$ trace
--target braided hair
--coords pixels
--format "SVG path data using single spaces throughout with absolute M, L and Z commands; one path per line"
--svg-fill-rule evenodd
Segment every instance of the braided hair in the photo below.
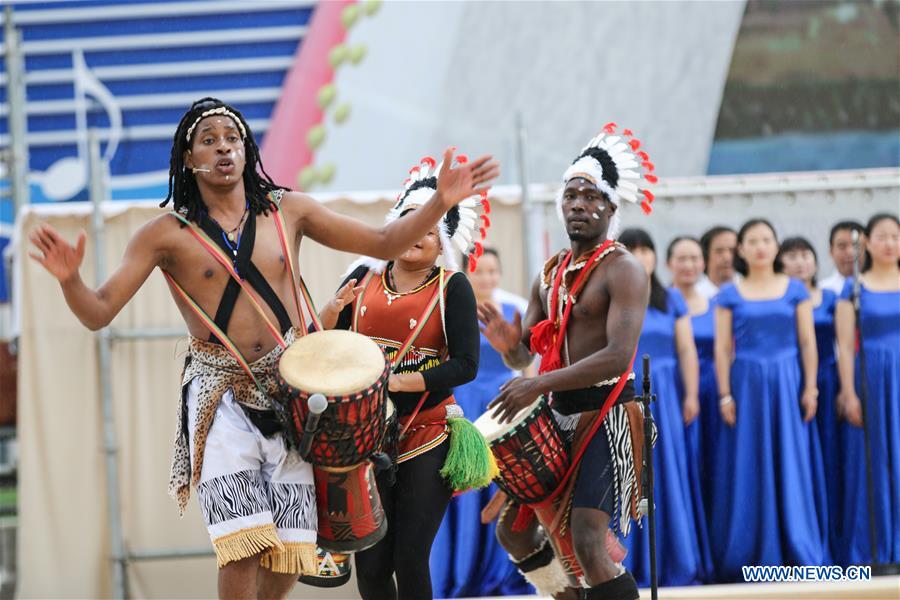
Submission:
M 216 98 L 206 97 L 194 102 L 181 119 L 174 135 L 170 161 L 167 198 L 159 205 L 164 208 L 171 200 L 176 211 L 183 212 L 188 220 L 195 221 L 207 210 L 202 198 L 193 172 L 184 165 L 184 153 L 191 148 L 191 141 L 187 139 L 187 132 L 201 114 L 211 109 L 224 108 L 241 120 L 238 124 L 247 133 L 243 140 L 246 160 L 242 175 L 245 193 L 250 209 L 256 214 L 267 214 L 270 206 L 266 197 L 269 192 L 279 189 L 289 189 L 277 185 L 268 174 L 263 167 L 258 147 L 249 126 L 243 116 L 238 110 Z

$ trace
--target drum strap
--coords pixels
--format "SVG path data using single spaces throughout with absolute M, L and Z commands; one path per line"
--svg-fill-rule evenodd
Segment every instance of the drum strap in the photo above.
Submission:
M 259 295 L 253 287 L 238 274 L 233 263 L 205 231 L 179 213 L 171 213 L 179 220 L 216 261 L 220 263 L 231 277 L 244 291 L 278 345 L 284 349 L 288 346 L 282 335 L 266 314 L 261 305 Z M 291 277 L 294 299 L 298 314 L 301 320 L 300 335 L 306 334 L 306 323 L 300 301 L 301 293 L 310 314 L 310 320 L 315 330 L 321 330 L 321 325 L 309 292 L 302 278 L 296 276 L 292 255 L 287 244 L 286 226 L 279 207 L 275 202 L 270 202 L 282 250 Z M 261 392 L 267 396 L 265 389 L 253 373 L 248 362 L 228 335 L 216 322 L 175 280 L 169 273 L 163 270 L 164 275 L 172 287 L 184 300 L 188 306 L 210 331 L 229 351 Z

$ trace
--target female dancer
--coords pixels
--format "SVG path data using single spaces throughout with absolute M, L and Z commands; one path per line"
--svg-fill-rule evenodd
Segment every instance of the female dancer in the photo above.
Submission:
M 822 542 L 819 514 L 826 509 L 821 459 L 810 454 L 810 437 L 816 430 L 809 425 L 816 413 L 818 392 L 816 386 L 817 359 L 811 302 L 804 284 L 781 273 L 775 229 L 764 219 L 753 219 L 739 230 L 736 266 L 745 277 L 738 283 L 725 285 L 719 292 L 716 313 L 715 356 L 723 422 L 715 472 L 715 490 L 711 529 L 717 533 L 711 539 L 720 580 L 729 581 L 740 579 L 742 565 L 821 565 L 828 556 Z
M 849 424 L 844 433 L 844 453 L 846 461 L 841 544 L 843 555 L 837 559 L 845 564 L 894 563 L 900 561 L 900 420 L 900 268 L 897 263 L 900 252 L 900 226 L 896 215 L 878 214 L 870 220 L 865 230 L 866 246 L 865 261 L 858 288 L 860 319 L 857 332 L 852 297 L 855 289 L 852 281 L 847 282 L 841 294 L 836 313 L 841 389 L 839 397 L 839 407 Z M 867 397 L 866 424 L 870 435 L 877 555 L 872 559 L 869 542 L 865 445 L 860 387 L 863 375 L 860 361 L 854 361 L 857 333 L 862 344 Z
M 320 313 L 324 328 L 352 329 L 375 340 L 395 366 L 387 387 L 399 417 L 400 433 L 396 473 L 386 469 L 376 477 L 388 524 L 387 534 L 378 544 L 355 555 L 359 592 L 365 600 L 432 598 L 429 562 L 431 546 L 453 492 L 487 485 L 498 472 L 489 449 L 478 431 L 465 418 L 453 395 L 453 388 L 475 379 L 479 358 L 479 336 L 475 298 L 466 276 L 455 272 L 455 250 L 469 248 L 477 215 L 474 208 L 487 202 L 476 195 L 450 210 L 428 234 L 394 261 L 384 261 L 363 257 L 354 264 L 335 298 Z M 415 168 L 386 220 L 390 223 L 423 205 L 436 191 L 438 167 L 430 156 Z M 436 266 L 440 256 L 447 268 Z M 475 247 L 480 254 L 480 241 Z
M 508 554 L 498 543 L 495 533 L 496 523 L 482 524 L 480 514 L 496 490 L 496 485 L 489 488 L 453 498 L 434 542 L 431 558 L 431 570 L 435 597 L 445 598 L 514 595 L 525 595 L 531 593 L 531 588 L 510 560 Z M 506 366 L 501 355 L 493 349 L 483 334 L 480 337 L 480 360 L 476 380 L 455 389 L 456 401 L 468 415 L 479 415 L 484 413 L 489 402 L 495 397 L 500 386 L 519 374 Z M 527 300 L 499 289 L 502 270 L 499 254 L 494 248 L 485 247 L 483 256 L 478 260 L 474 270 L 469 268 L 468 276 L 478 305 L 491 304 L 499 309 L 506 320 L 512 322 L 517 314 L 524 315 L 527 308 Z M 526 369 L 527 376 L 537 374 L 533 366 Z M 471 266 L 464 261 L 464 269 Z
M 708 556 L 704 516 L 698 481 L 690 477 L 684 428 L 696 419 L 699 411 L 698 390 L 698 365 L 688 309 L 679 291 L 662 287 L 655 273 L 656 258 L 655 247 L 648 233 L 640 229 L 625 229 L 618 238 L 643 265 L 650 278 L 650 303 L 644 321 L 637 351 L 638 358 L 648 353 L 651 357 L 652 387 L 659 400 L 650 406 L 659 429 L 659 441 L 654 450 L 654 470 L 656 490 L 658 554 L 667 558 L 660 562 L 659 585 L 687 585 L 703 581 L 707 574 Z M 633 532 L 625 541 L 629 552 L 625 560 L 626 567 L 634 572 L 639 585 L 647 585 L 649 581 L 649 543 L 647 537 L 648 527 Z M 635 360 L 635 385 L 639 387 L 643 377 L 641 360 Z M 683 400 L 678 390 L 678 375 L 679 371 L 684 389 Z

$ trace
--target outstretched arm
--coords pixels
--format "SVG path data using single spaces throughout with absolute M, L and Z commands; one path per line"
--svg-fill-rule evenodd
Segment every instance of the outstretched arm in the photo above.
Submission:
M 488 156 L 451 168 L 454 153 L 448 149 L 444 155 L 443 164 L 439 174 L 437 191 L 431 199 L 422 207 L 384 227 L 371 227 L 355 219 L 336 213 L 306 195 L 294 192 L 285 194 L 282 205 L 288 214 L 298 220 L 298 230 L 321 244 L 338 250 L 370 256 L 381 259 L 392 259 L 399 255 L 423 237 L 448 210 L 463 200 L 488 189 L 490 182 L 499 175 L 499 166 Z
M 75 246 L 70 245 L 51 225 L 42 224 L 30 234 L 30 240 L 37 252 L 29 252 L 30 257 L 40 264 L 59 281 L 67 303 L 74 314 L 88 329 L 97 330 L 108 325 L 141 286 L 161 259 L 162 253 L 158 246 L 160 235 L 154 230 L 160 226 L 158 220 L 144 225 L 134 236 L 127 247 L 121 264 L 100 288 L 93 290 L 82 281 L 79 271 L 85 252 L 86 233 L 81 231 Z

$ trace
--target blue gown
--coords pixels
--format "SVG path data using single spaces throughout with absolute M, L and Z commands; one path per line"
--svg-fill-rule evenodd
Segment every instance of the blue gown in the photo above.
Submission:
M 842 430 L 839 424 L 836 406 L 836 400 L 839 389 L 839 383 L 835 350 L 835 335 L 834 314 L 838 296 L 831 290 L 823 289 L 820 303 L 813 311 L 818 352 L 818 372 L 817 385 L 819 392 L 816 420 L 821 447 L 825 476 L 828 514 L 831 518 L 823 533 L 827 535 L 829 547 L 833 556 L 837 554 L 838 515 L 842 514 L 841 504 L 843 479 L 843 463 L 841 459 L 841 440 Z
M 868 389 L 868 421 L 872 450 L 875 516 L 877 536 L 877 563 L 900 562 L 900 292 L 869 291 L 863 285 L 860 298 L 862 336 Z M 846 464 L 840 549 L 839 562 L 846 564 L 866 564 L 871 562 L 866 483 L 864 431 L 845 422 L 843 447 Z M 848 280 L 841 295 L 842 301 L 850 298 L 852 282 Z M 862 400 L 860 389 L 860 365 L 857 357 L 856 376 L 857 392 Z
M 695 466 L 700 483 L 701 497 L 706 518 L 710 517 L 712 506 L 714 459 L 718 452 L 718 436 L 722 421 L 719 410 L 719 399 L 714 357 L 715 319 L 715 298 L 709 300 L 708 311 L 691 317 L 693 333 L 698 356 L 699 370 L 699 395 L 700 415 L 686 430 L 689 453 Z M 709 577 L 714 576 L 710 568 Z M 703 524 L 709 526 L 708 520 Z
M 827 515 L 821 454 L 810 450 L 818 445 L 817 428 L 803 421 L 800 399 L 802 382 L 796 327 L 796 306 L 810 297 L 801 281 L 791 279 L 784 295 L 772 300 L 745 300 L 733 283 L 724 286 L 717 297 L 718 305 L 731 311 L 735 353 L 730 373 L 731 391 L 736 403 L 736 425 L 732 428 L 723 422 L 720 431 L 719 450 L 715 463 L 714 500 L 711 522 L 711 540 L 719 581 L 742 581 L 742 565 L 823 565 L 829 558 L 823 543 L 821 523 Z
M 433 544 L 430 559 L 433 592 L 435 598 L 446 598 L 533 594 L 533 589 L 523 578 L 496 539 L 495 533 L 496 523 L 481 525 L 480 512 L 497 489 L 495 484 L 488 489 L 470 491 L 452 499 Z M 482 334 L 481 339 L 479 371 L 476 379 L 468 384 L 455 388 L 454 394 L 457 402 L 463 409 L 467 418 L 473 421 L 485 411 L 487 405 L 498 393 L 500 386 L 515 375 L 504 363 L 501 356 L 490 345 Z M 511 322 L 517 309 L 514 305 L 502 302 L 501 307 L 505 319 Z
M 709 559 L 704 515 L 698 480 L 692 474 L 689 464 L 682 410 L 681 395 L 678 391 L 678 366 L 675 341 L 675 321 L 689 312 L 680 292 L 672 289 L 668 291 L 668 309 L 665 313 L 650 307 L 645 317 L 634 367 L 637 390 L 642 389 L 642 355 L 651 355 L 651 388 L 658 398 L 650 407 L 660 433 L 653 453 L 655 489 L 658 579 L 659 585 L 674 586 L 700 583 L 706 578 Z M 628 551 L 624 566 L 632 571 L 640 587 L 648 586 L 650 581 L 648 527 L 646 517 L 640 528 L 634 527 L 624 543 Z

